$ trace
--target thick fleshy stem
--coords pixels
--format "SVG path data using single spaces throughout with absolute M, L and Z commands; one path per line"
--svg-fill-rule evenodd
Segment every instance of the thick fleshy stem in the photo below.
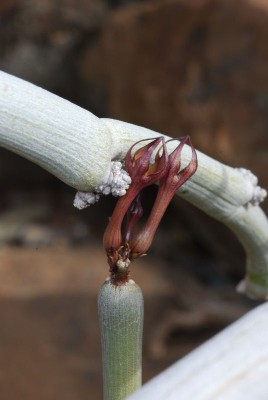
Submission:
M 141 386 L 142 378 L 142 350 L 143 318 L 144 311 L 143 300 L 143 296 L 140 288 L 134 281 L 130 280 L 119 286 L 114 284 L 109 277 L 100 288 L 98 299 L 98 305 L 102 348 L 103 376 L 104 400 L 124 400 Z

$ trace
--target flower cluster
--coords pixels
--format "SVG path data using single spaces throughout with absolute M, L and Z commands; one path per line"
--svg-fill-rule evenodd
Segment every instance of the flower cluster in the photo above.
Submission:
M 157 228 L 164 213 L 167 207 L 175 193 L 195 172 L 197 168 L 197 158 L 196 153 L 188 136 L 181 138 L 175 149 L 169 155 L 167 149 L 167 143 L 171 141 L 177 141 L 177 139 L 172 139 L 166 142 L 163 136 L 152 140 L 147 139 L 135 143 L 129 150 L 125 158 L 125 168 L 131 178 L 131 183 L 126 194 L 118 200 L 115 208 L 105 232 L 103 241 L 110 267 L 112 281 L 117 285 L 126 282 L 128 279 L 130 261 L 145 254 L 148 250 L 151 244 Z M 159 183 L 159 187 L 157 195 L 149 217 L 141 229 L 136 234 L 134 231 L 137 224 L 142 215 L 141 194 L 144 188 L 155 183 Z M 187 143 L 191 149 L 191 159 L 187 166 L 181 169 L 181 157 L 182 149 Z M 145 141 L 150 142 L 134 151 L 135 147 Z M 126 219 L 124 231 L 122 233 L 122 227 L 124 219 Z

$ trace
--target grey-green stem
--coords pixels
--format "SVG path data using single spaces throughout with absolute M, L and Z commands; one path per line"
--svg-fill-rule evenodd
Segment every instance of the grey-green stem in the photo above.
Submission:
M 102 286 L 99 292 L 98 303 L 102 348 L 104 400 L 123 400 L 141 386 L 142 370 L 142 343 L 144 306 L 143 305 L 143 297 L 140 287 L 131 280 L 121 285 L 115 286 L 111 282 L 109 277 Z

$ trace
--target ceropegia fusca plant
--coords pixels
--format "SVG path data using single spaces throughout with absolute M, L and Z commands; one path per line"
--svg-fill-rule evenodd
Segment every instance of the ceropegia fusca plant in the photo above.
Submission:
M 24 80 L 0 71 L 0 146 L 17 154 L 35 163 L 48 171 L 71 187 L 78 191 L 75 203 L 78 208 L 82 208 L 97 201 L 100 195 L 110 193 L 121 196 L 128 188 L 130 181 L 128 175 L 122 173 L 121 163 L 132 144 L 145 138 L 152 139 L 162 135 L 150 129 L 125 122 L 108 118 L 99 118 L 89 111 Z M 185 183 L 185 190 L 177 191 L 178 195 L 231 229 L 243 246 L 246 256 L 245 277 L 237 289 L 250 297 L 260 300 L 268 300 L 268 219 L 260 205 L 267 195 L 266 190 L 259 186 L 258 179 L 252 172 L 244 168 L 233 168 L 197 150 L 198 158 L 198 169 L 192 178 Z M 259 398 L 259 390 L 266 399 L 267 391 L 263 384 L 267 375 L 268 365 L 264 363 L 264 356 L 267 352 L 267 308 L 264 304 L 261 309 L 257 307 L 258 318 L 254 319 L 251 312 L 248 316 L 249 325 L 244 329 L 243 321 L 238 320 L 236 331 L 241 334 L 241 339 L 245 338 L 245 329 L 249 338 L 242 347 L 242 341 L 235 339 L 236 353 L 229 351 L 232 340 L 228 330 L 222 332 L 222 338 L 220 342 L 209 341 L 207 350 L 190 357 L 182 367 L 174 367 L 174 380 L 177 384 L 171 389 L 171 373 L 167 370 L 163 380 L 156 378 L 145 392 L 144 398 L 139 393 L 135 398 L 147 399 L 148 397 L 162 399 L 177 398 L 179 387 L 189 391 L 191 400 L 196 394 L 205 397 L 211 388 L 225 396 L 229 383 L 234 390 L 239 390 L 238 376 L 251 376 L 251 388 L 255 392 L 245 391 L 245 399 Z M 191 158 L 191 150 L 188 145 L 182 155 L 182 161 L 185 165 Z M 242 362 L 245 352 L 254 347 L 254 363 L 249 356 L 246 363 Z M 133 213 L 138 217 L 140 212 L 138 197 L 132 207 Z M 218 375 L 214 376 L 215 366 L 214 361 L 220 354 Z M 197 359 L 205 362 L 197 375 L 196 366 Z M 168 147 L 173 152 L 177 142 L 169 142 Z M 194 385 L 193 376 L 199 379 L 200 386 Z M 224 355 L 235 356 L 227 363 Z M 131 218 L 129 231 L 136 222 Z M 250 368 L 251 363 L 261 368 Z M 133 236 L 133 240 L 138 240 L 138 236 Z M 186 372 L 190 380 L 185 379 Z M 129 239 L 126 232 L 124 238 Z M 209 385 L 204 384 L 206 378 Z M 228 369 L 229 375 L 225 373 Z

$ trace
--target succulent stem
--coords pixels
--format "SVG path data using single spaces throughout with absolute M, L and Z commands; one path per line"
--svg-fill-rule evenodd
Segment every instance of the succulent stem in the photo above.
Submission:
M 121 285 L 113 285 L 109 277 L 101 287 L 99 292 L 98 303 L 101 336 L 102 348 L 104 395 L 104 400 L 122 400 L 135 391 L 141 386 L 142 364 L 142 345 L 143 323 L 143 296 L 140 288 L 132 279 Z

